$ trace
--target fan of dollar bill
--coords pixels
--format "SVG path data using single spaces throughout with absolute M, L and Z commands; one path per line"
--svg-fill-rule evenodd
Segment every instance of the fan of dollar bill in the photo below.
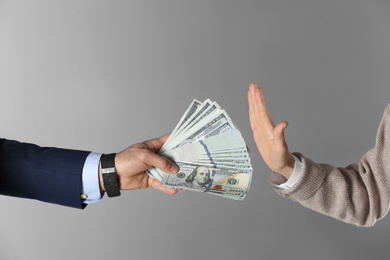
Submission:
M 175 162 L 179 167 L 179 172 L 176 174 L 169 174 L 158 168 L 152 167 L 147 172 L 151 177 L 159 180 L 161 184 L 170 187 L 182 188 L 193 191 L 206 192 L 210 194 L 237 200 L 244 199 L 248 191 L 251 181 L 253 171 L 245 141 L 241 134 L 225 111 L 215 102 L 208 99 L 203 102 L 194 99 L 159 152 L 159 154 L 168 158 Z

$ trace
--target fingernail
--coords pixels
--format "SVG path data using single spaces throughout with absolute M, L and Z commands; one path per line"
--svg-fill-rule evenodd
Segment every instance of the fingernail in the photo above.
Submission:
M 179 169 L 177 165 L 173 165 L 171 168 L 171 172 L 175 174 L 179 171 Z

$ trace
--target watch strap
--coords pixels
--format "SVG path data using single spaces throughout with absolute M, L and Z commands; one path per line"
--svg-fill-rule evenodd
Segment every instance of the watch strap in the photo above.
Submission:
M 103 180 L 104 187 L 106 192 L 109 197 L 113 197 L 120 196 L 121 194 L 119 187 L 115 166 L 115 158 L 116 154 L 114 153 L 112 154 L 103 154 L 101 157 L 101 172 Z

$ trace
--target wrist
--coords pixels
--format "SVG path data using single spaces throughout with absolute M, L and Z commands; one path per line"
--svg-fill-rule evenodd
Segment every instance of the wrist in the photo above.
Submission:
M 98 173 L 99 179 L 99 183 L 100 189 L 101 191 L 105 191 L 104 185 L 103 178 L 101 171 L 101 162 L 99 161 Z
M 294 170 L 295 166 L 295 161 L 294 157 L 290 154 L 289 155 L 286 165 L 282 168 L 277 171 L 275 171 L 279 173 L 283 176 L 288 180 L 291 176 Z

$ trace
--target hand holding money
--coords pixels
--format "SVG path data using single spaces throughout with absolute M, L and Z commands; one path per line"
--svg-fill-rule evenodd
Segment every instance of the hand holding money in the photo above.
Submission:
M 150 176 L 160 181 L 161 184 L 169 187 L 182 188 L 193 191 L 204 192 L 215 195 L 238 200 L 244 199 L 249 189 L 253 171 L 245 142 L 241 134 L 225 111 L 221 109 L 218 104 L 207 99 L 203 103 L 195 99 L 188 108 L 159 152 L 159 154 L 175 162 L 179 167 L 179 172 L 175 175 L 169 174 L 161 169 L 153 167 L 147 171 Z
M 139 143 L 130 146 L 124 150 L 116 154 L 115 159 L 115 167 L 117 172 L 119 187 L 122 190 L 128 190 L 141 189 L 151 187 L 169 194 L 176 194 L 178 190 L 159 184 L 161 183 L 157 180 L 148 176 L 145 171 L 152 166 L 155 166 L 165 170 L 165 172 L 176 173 L 178 169 L 176 165 L 167 158 L 156 154 L 161 148 L 167 139 L 169 135 L 166 135 L 161 137 L 149 140 Z M 99 167 L 100 190 L 104 191 L 103 178 L 101 174 L 101 167 Z

